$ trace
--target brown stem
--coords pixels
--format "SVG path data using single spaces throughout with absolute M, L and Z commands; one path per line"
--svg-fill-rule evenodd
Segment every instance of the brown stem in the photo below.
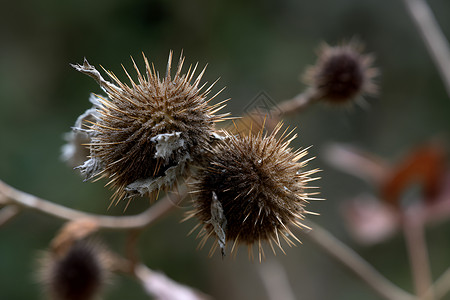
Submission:
M 315 100 L 319 99 L 315 96 L 318 94 L 314 92 L 312 88 L 310 88 L 290 99 L 281 102 L 277 104 L 277 108 L 281 117 L 289 116 L 297 114 L 301 112 L 311 105 Z
M 128 234 L 125 247 L 125 252 L 126 256 L 130 263 L 130 267 L 134 269 L 137 265 L 139 261 L 139 257 L 138 246 L 139 237 L 142 231 L 142 229 L 133 229 L 128 232 Z
M 251 111 L 241 119 L 238 122 L 240 126 L 236 126 L 236 128 L 231 127 L 232 132 L 236 129 L 239 131 L 243 129 L 246 133 L 248 128 L 252 128 L 252 131 L 257 132 L 261 130 L 263 126 L 266 130 L 272 131 L 282 119 L 284 117 L 292 116 L 301 112 L 308 108 L 317 98 L 317 93 L 314 93 L 313 89 L 310 88 L 290 99 L 281 102 L 271 107 L 265 107 L 262 111 L 260 108 L 256 108 Z
M 145 211 L 139 214 L 131 216 L 119 216 L 119 217 L 99 215 L 83 212 L 50 202 L 35 196 L 18 190 L 8 185 L 0 180 L 0 192 L 10 203 L 15 204 L 21 207 L 33 210 L 67 221 L 71 221 L 83 218 L 92 219 L 97 222 L 100 228 L 109 229 L 130 229 L 143 228 L 148 226 L 155 222 L 177 206 L 177 205 L 187 194 L 186 188 L 181 188 L 178 195 L 167 195 L 162 199 L 158 201 Z
M 432 291 L 430 288 L 432 285 L 432 280 L 427 249 L 425 235 L 422 220 L 410 212 L 406 212 L 403 221 L 403 231 L 405 238 L 407 251 L 408 251 L 412 274 L 417 296 L 421 299 L 428 300 L 435 299 Z
M 351 271 L 367 284 L 374 291 L 384 299 L 391 300 L 412 300 L 417 298 L 393 284 L 377 271 L 377 270 L 350 248 L 337 239 L 327 231 L 316 224 L 310 222 L 311 231 L 305 235 L 307 237 L 329 255 Z
M 4 225 L 10 221 L 15 217 L 21 212 L 21 210 L 18 206 L 14 205 L 7 205 L 7 206 L 1 209 L 0 212 L 0 227 Z

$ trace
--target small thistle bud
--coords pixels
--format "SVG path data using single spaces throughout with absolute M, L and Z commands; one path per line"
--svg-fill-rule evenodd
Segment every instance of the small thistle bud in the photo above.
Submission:
M 372 55 L 362 54 L 363 46 L 357 42 L 354 41 L 349 43 L 334 47 L 324 44 L 320 47 L 317 61 L 315 65 L 307 69 L 304 78 L 305 83 L 311 86 L 313 90 L 313 98 L 320 99 L 332 104 L 344 104 L 351 103 L 352 100 L 362 95 L 373 95 L 377 93 L 377 87 L 372 80 L 378 75 L 378 69 L 372 67 L 374 59 Z
M 126 196 L 147 195 L 162 188 L 170 188 L 177 179 L 186 175 L 190 165 L 200 157 L 213 138 L 214 123 L 220 121 L 226 115 L 214 115 L 223 107 L 220 103 L 212 106 L 207 103 L 213 98 L 206 99 L 212 86 L 205 90 L 199 85 L 205 69 L 193 80 L 197 65 L 185 74 L 181 74 L 184 59 L 181 55 L 176 73 L 172 78 L 171 74 L 172 52 L 170 52 L 166 74 L 162 79 L 144 55 L 147 76 L 142 75 L 133 60 L 138 82 L 133 81 L 124 68 L 131 85 L 124 84 L 111 72 L 106 73 L 115 83 L 109 82 L 102 78 L 99 72 L 85 60 L 83 65 L 72 65 L 75 69 L 94 78 L 106 93 L 107 97 L 98 96 L 93 100 L 94 108 L 86 112 L 93 116 L 94 121 L 87 119 L 84 124 L 87 128 L 76 128 L 76 130 L 86 132 L 90 139 L 90 158 L 79 167 L 88 180 L 97 177 L 108 177 L 109 182 L 116 190 L 114 197 L 119 200 Z
M 281 122 L 271 134 L 254 133 L 233 135 L 226 133 L 223 141 L 217 143 L 210 152 L 209 162 L 198 171 L 193 188 L 193 210 L 188 213 L 186 219 L 194 217 L 198 218 L 200 222 L 193 230 L 202 226 L 198 236 L 203 238 L 200 243 L 201 248 L 210 236 L 216 237 L 216 242 L 211 247 L 211 255 L 219 245 L 223 255 L 225 251 L 225 243 L 232 242 L 232 254 L 240 243 L 248 245 L 249 255 L 253 257 L 252 245 L 257 244 L 260 259 L 264 253 L 262 248 L 261 241 L 267 241 L 275 254 L 273 242 L 284 252 L 281 247 L 280 238 L 284 239 L 291 247 L 294 243 L 290 238 L 298 240 L 288 227 L 292 224 L 301 228 L 306 226 L 302 222 L 304 215 L 310 213 L 304 208 L 308 200 L 312 200 L 311 196 L 318 193 L 307 193 L 307 182 L 316 179 L 308 177 L 319 170 L 304 171 L 304 169 L 310 159 L 301 161 L 307 154 L 307 149 L 294 151 L 289 146 L 290 142 L 296 137 L 284 132 L 279 139 L 275 136 L 280 132 L 282 126 Z
M 106 267 L 106 263 L 99 246 L 84 240 L 80 240 L 72 245 L 70 249 L 61 255 L 54 253 L 46 253 L 41 262 L 40 278 L 50 299 L 55 300 L 87 300 L 94 299 L 99 293 L 108 277 L 108 271 Z

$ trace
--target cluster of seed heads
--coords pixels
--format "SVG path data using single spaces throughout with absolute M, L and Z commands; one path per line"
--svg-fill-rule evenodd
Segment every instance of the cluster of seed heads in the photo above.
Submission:
M 293 150 L 290 144 L 296 136 L 284 129 L 281 123 L 271 132 L 253 132 L 234 134 L 216 129 L 215 124 L 226 119 L 228 114 L 216 114 L 224 107 L 223 102 L 213 105 L 209 102 L 217 96 L 208 97 L 212 86 L 206 89 L 200 83 L 205 69 L 195 78 L 196 65 L 183 74 L 184 56 L 180 57 L 175 74 L 171 76 L 172 56 L 170 52 L 165 76 L 161 77 L 144 55 L 145 71 L 144 76 L 133 60 L 137 80 L 133 80 L 124 68 L 129 84 L 122 83 L 112 72 L 105 71 L 112 82 L 105 80 L 96 69 L 85 60 L 82 65 L 72 65 L 75 69 L 95 79 L 106 95 L 92 95 L 90 100 L 93 106 L 81 115 L 68 138 L 72 145 L 65 148 L 65 157 L 72 157 L 80 145 L 73 146 L 74 141 L 86 141 L 89 157 L 78 167 L 87 179 L 108 178 L 108 183 L 115 191 L 113 198 L 117 200 L 139 196 L 153 196 L 161 190 L 171 189 L 180 180 L 185 180 L 191 175 L 192 208 L 185 219 L 198 218 L 200 247 L 211 237 L 215 240 L 211 249 L 211 254 L 219 247 L 223 256 L 229 243 L 233 254 L 239 244 L 246 244 L 252 257 L 252 246 L 256 244 L 259 257 L 264 256 L 262 242 L 267 241 L 275 253 L 275 245 L 284 252 L 281 243 L 282 239 L 290 246 L 297 240 L 290 228 L 291 224 L 304 229 L 302 221 L 309 212 L 305 208 L 309 200 L 314 200 L 315 192 L 310 192 L 309 182 L 317 178 L 311 177 L 318 169 L 307 170 L 306 165 L 311 159 L 306 159 L 307 149 Z M 360 95 L 375 93 L 376 89 L 372 81 L 377 71 L 371 67 L 372 57 L 362 54 L 355 43 L 335 47 L 323 46 L 317 64 L 307 71 L 307 81 L 313 91 L 314 98 L 336 103 L 345 103 Z

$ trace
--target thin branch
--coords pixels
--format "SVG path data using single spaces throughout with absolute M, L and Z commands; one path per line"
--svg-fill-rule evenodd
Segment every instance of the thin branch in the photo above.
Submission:
M 150 269 L 146 266 L 142 264 L 135 267 L 134 273 L 137 278 L 148 294 L 159 300 L 201 300 L 209 299 L 211 298 L 189 287 L 176 282 L 171 279 L 162 273 L 156 272 Z
M 291 116 L 299 113 L 306 109 L 309 105 L 318 100 L 317 95 L 312 88 L 308 88 L 303 92 L 290 99 L 282 101 L 275 106 L 279 111 L 280 117 Z
M 313 228 L 309 233 L 305 235 L 307 237 L 329 255 L 337 261 L 346 267 L 362 280 L 379 295 L 385 299 L 390 300 L 412 300 L 417 298 L 393 284 L 353 250 L 337 239 L 327 231 L 316 224 L 310 222 L 309 226 Z
M 425 0 L 403 0 L 411 17 L 415 23 L 436 66 L 446 87 L 447 93 L 450 97 L 450 48 L 447 40 L 440 28 L 430 8 Z
M 1 209 L 0 212 L 0 227 L 4 225 L 10 221 L 15 217 L 21 212 L 21 210 L 18 206 L 14 205 L 7 205 L 7 206 Z
M 424 230 L 422 221 L 414 215 L 414 212 L 406 212 L 403 221 L 403 229 L 411 267 L 412 274 L 417 296 L 424 300 L 431 299 L 435 299 L 431 288 L 432 284 L 432 280 L 430 268 L 429 259 L 426 243 Z
M 270 131 L 274 129 L 280 121 L 281 122 L 283 117 L 294 116 L 307 109 L 317 99 L 316 96 L 318 94 L 313 92 L 312 88 L 308 88 L 303 92 L 290 99 L 285 100 L 276 104 L 271 107 L 265 106 L 268 104 L 263 103 L 262 107 L 257 106 L 257 107 L 247 113 L 239 122 L 244 125 L 244 130 L 248 129 L 249 127 L 256 132 L 260 130 L 264 125 L 264 128 Z M 236 128 L 231 127 L 231 131 Z
M 139 261 L 139 256 L 138 245 L 140 234 L 141 234 L 143 230 L 141 229 L 133 229 L 128 232 L 126 243 L 125 246 L 125 255 L 129 262 L 129 265 L 134 269 L 137 265 Z
M 286 272 L 281 264 L 277 260 L 271 260 L 259 265 L 257 269 L 267 293 L 270 300 L 275 300 L 279 299 L 288 300 L 295 300 L 296 298 L 293 292 L 287 276 Z
M 158 220 L 175 207 L 187 194 L 186 188 L 180 189 L 179 194 L 173 196 L 167 195 L 162 199 L 158 201 L 145 211 L 139 214 L 131 216 L 119 216 L 119 217 L 99 215 L 83 212 L 50 202 L 35 196 L 18 190 L 8 185 L 0 180 L 0 194 L 3 194 L 9 202 L 17 205 L 23 208 L 34 210 L 38 212 L 43 213 L 62 220 L 71 221 L 83 218 L 92 219 L 97 222 L 100 228 L 109 229 L 134 229 L 147 227 Z
M 339 143 L 335 143 L 328 145 L 322 155 L 323 159 L 336 168 L 342 171 L 363 179 L 372 184 L 380 184 L 384 182 L 388 176 L 390 169 L 388 163 L 381 158 L 369 153 L 363 151 L 353 146 Z
M 450 289 L 450 268 L 448 268 L 435 282 L 433 286 L 431 287 L 427 293 L 427 297 L 428 295 L 432 296 L 434 294 L 436 300 L 442 299 L 443 298 L 449 293 Z

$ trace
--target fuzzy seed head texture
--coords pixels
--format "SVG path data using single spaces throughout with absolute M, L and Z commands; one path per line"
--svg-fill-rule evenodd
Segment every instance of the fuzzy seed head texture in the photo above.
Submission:
M 106 177 L 115 191 L 113 198 L 119 200 L 126 197 L 150 195 L 162 188 L 170 188 L 178 178 L 186 176 L 190 165 L 198 159 L 213 140 L 214 123 L 222 120 L 225 115 L 216 115 L 217 111 L 224 107 L 223 102 L 215 105 L 210 105 L 209 101 L 217 95 L 207 99 L 213 85 L 206 89 L 200 83 L 206 67 L 201 72 L 194 80 L 194 74 L 198 65 L 190 66 L 186 74 L 181 74 L 185 57 L 181 55 L 175 75 L 171 77 L 172 52 L 170 52 L 165 76 L 161 78 L 159 74 L 143 54 L 146 76 L 142 75 L 133 59 L 133 63 L 137 76 L 136 83 L 124 68 L 130 84 L 122 83 L 112 72 L 106 71 L 113 83 L 104 80 L 98 71 L 85 60 L 84 65 L 74 65 L 75 69 L 94 78 L 106 93 L 106 97 L 96 95 L 96 100 L 91 101 L 94 105 L 94 122 L 87 119 L 84 123 L 85 128 L 77 129 L 88 133 L 90 138 L 90 158 L 80 168 L 88 179 Z
M 293 151 L 289 145 L 296 136 L 290 133 L 286 134 L 287 129 L 277 138 L 282 128 L 281 122 L 271 134 L 255 133 L 233 135 L 225 132 L 225 139 L 217 143 L 214 148 L 210 151 L 209 162 L 198 171 L 192 188 L 193 200 L 193 209 L 187 214 L 186 219 L 194 217 L 198 219 L 199 223 L 193 230 L 200 227 L 198 237 L 201 238 L 200 247 L 204 246 L 210 236 L 216 239 L 211 249 L 211 256 L 219 245 L 224 255 L 225 243 L 232 243 L 232 254 L 236 251 L 238 244 L 247 244 L 249 252 L 249 257 L 253 258 L 252 245 L 256 245 L 260 260 L 264 253 L 261 242 L 267 241 L 275 254 L 274 243 L 284 252 L 279 239 L 284 239 L 290 246 L 294 244 L 291 238 L 298 240 L 288 227 L 294 225 L 300 228 L 307 227 L 301 222 L 306 214 L 311 213 L 304 208 L 317 192 L 308 192 L 307 183 L 317 178 L 310 178 L 317 170 L 304 171 L 309 159 L 302 160 L 307 154 L 307 149 Z
M 49 299 L 56 300 L 83 300 L 96 299 L 106 280 L 108 272 L 104 266 L 103 260 L 99 249 L 94 244 L 90 244 L 84 241 L 79 241 L 72 246 L 64 255 L 58 256 L 52 253 L 47 253 L 42 262 L 40 278 L 44 286 Z
M 358 41 L 353 41 L 334 47 L 324 44 L 320 47 L 317 61 L 315 65 L 307 69 L 304 78 L 305 83 L 313 88 L 315 98 L 320 99 L 330 104 L 343 105 L 351 103 L 360 96 L 371 95 L 376 95 L 378 91 L 378 86 L 374 83 L 374 79 L 379 73 L 378 69 L 373 67 L 374 56 L 362 53 L 364 47 Z

